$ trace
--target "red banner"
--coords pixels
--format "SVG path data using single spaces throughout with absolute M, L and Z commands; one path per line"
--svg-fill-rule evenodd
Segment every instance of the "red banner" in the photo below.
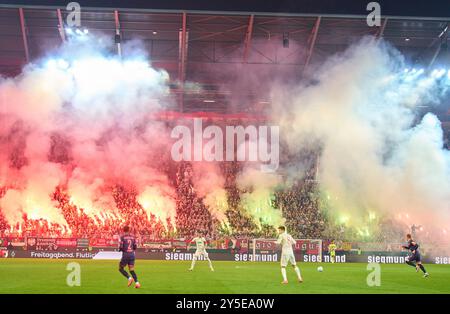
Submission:
M 304 240 L 297 240 L 294 249 L 296 251 L 302 251 L 308 254 L 319 254 L 320 250 L 320 241 Z M 255 249 L 259 251 L 276 251 L 280 250 L 279 246 L 276 244 L 276 240 L 271 240 L 257 239 L 255 242 Z
M 239 249 L 241 250 L 248 251 L 250 249 L 249 246 L 252 242 L 252 240 L 244 239 L 236 239 L 236 241 L 233 245 L 235 249 Z
M 15 238 L 10 238 L 8 239 L 12 246 L 17 247 L 24 247 L 26 245 L 24 237 L 13 237 Z
M 36 241 L 36 249 L 47 250 L 55 250 L 57 249 L 56 240 L 55 238 L 37 238 Z
M 43 246 L 56 245 L 56 239 L 54 238 L 37 238 L 37 246 Z
M 118 240 L 112 239 L 113 238 L 108 239 L 96 238 L 92 238 L 94 239 L 90 239 L 90 246 L 93 247 L 117 247 L 118 245 Z
M 255 249 L 258 250 L 270 251 L 274 251 L 278 249 L 277 247 L 276 240 L 267 240 L 259 239 L 255 241 Z
M 172 243 L 169 241 L 146 241 L 141 245 L 145 248 L 158 249 L 168 248 L 172 248 Z
M 77 247 L 77 239 L 75 238 L 57 238 L 56 241 L 56 245 L 59 247 L 73 247 L 71 248 Z
M 307 254 L 319 254 L 320 250 L 320 243 L 319 241 L 303 240 L 296 240 L 295 250 L 299 250 L 303 251 Z
M 172 246 L 175 248 L 187 248 L 188 243 L 185 241 L 179 241 L 173 240 L 172 242 Z
M 35 237 L 28 237 L 27 240 L 27 249 L 31 250 L 35 250 L 36 248 L 37 242 L 37 238 Z

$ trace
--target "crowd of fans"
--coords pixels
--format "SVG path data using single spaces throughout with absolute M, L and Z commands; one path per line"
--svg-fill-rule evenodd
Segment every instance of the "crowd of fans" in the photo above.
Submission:
M 322 237 L 325 229 L 325 219 L 319 207 L 319 197 L 317 187 L 317 183 L 313 180 L 306 179 L 301 182 L 297 182 L 289 189 L 276 192 L 275 206 L 281 209 L 284 217 L 286 218 L 286 225 L 294 237 L 306 239 L 311 238 L 313 239 Z
M 241 205 L 241 193 L 244 192 L 239 190 L 236 185 L 237 176 L 241 170 L 240 164 L 236 162 L 229 162 L 227 163 L 223 163 L 221 169 L 225 179 L 225 189 L 227 193 L 227 198 L 228 208 L 226 212 L 226 216 L 229 223 L 229 229 L 228 233 L 240 237 L 247 237 L 256 236 L 257 224 L 252 219 Z
M 95 213 L 75 205 L 66 191 L 61 187 L 56 188 L 52 196 L 55 206 L 62 216 L 57 222 L 44 219 L 32 219 L 24 214 L 21 221 L 12 225 L 8 224 L 4 216 L 0 213 L 0 235 L 33 236 L 49 237 L 110 238 L 120 233 L 121 227 L 126 224 L 132 226 L 134 232 L 142 237 L 154 239 L 164 239 L 176 237 L 190 238 L 200 233 L 212 238 L 218 238 L 222 236 L 249 237 L 276 237 L 276 226 L 267 225 L 260 221 L 256 221 L 243 206 L 241 202 L 241 195 L 247 191 L 237 189 L 236 180 L 241 170 L 241 165 L 236 162 L 225 162 L 221 164 L 221 170 L 225 179 L 224 187 L 226 191 L 227 199 L 226 222 L 220 222 L 214 217 L 202 198 L 196 193 L 193 182 L 193 171 L 191 163 L 177 163 L 174 184 L 176 195 L 176 215 L 174 221 L 169 218 L 165 221 L 146 211 L 137 200 L 137 192 L 131 187 L 116 185 L 111 188 L 111 193 L 115 203 L 114 209 Z M 287 225 L 293 235 L 305 238 L 320 236 L 322 222 L 314 194 L 315 184 L 306 181 L 288 190 L 277 192 L 275 199 L 274 206 L 281 209 Z M 6 190 L 4 187 L 0 192 L 0 198 L 5 194 Z
M 153 214 L 148 215 L 136 199 L 136 193 L 119 186 L 113 188 L 112 193 L 116 206 L 116 210 L 109 212 L 103 212 L 99 214 L 87 214 L 84 209 L 76 206 L 70 201 L 70 196 L 62 189 L 59 186 L 53 194 L 53 199 L 56 203 L 56 207 L 61 212 L 64 222 L 50 222 L 46 219 L 31 219 L 24 213 L 22 217 L 22 221 L 12 225 L 7 224 L 2 214 L 0 216 L 0 237 L 5 235 L 21 237 L 26 236 L 55 237 L 98 238 L 112 238 L 118 235 L 125 224 L 132 226 L 134 232 L 144 238 L 162 239 L 173 237 L 175 229 L 170 218 L 164 222 L 159 219 Z
M 195 192 L 192 180 L 193 173 L 191 164 L 185 163 L 181 163 L 178 168 L 176 180 L 176 184 L 177 198 L 176 203 L 177 213 L 176 220 L 177 232 L 182 236 L 187 237 L 191 237 L 195 235 L 199 232 L 206 235 L 212 235 L 213 229 L 213 218 L 202 200 Z
M 19 222 L 9 223 L 0 209 L 0 237 L 5 236 L 75 237 L 80 238 L 112 238 L 118 235 L 125 224 L 131 226 L 134 233 L 141 238 L 156 239 L 191 238 L 199 233 L 215 240 L 228 235 L 237 238 L 250 238 L 255 237 L 272 238 L 276 236 L 276 226 L 267 224 L 252 216 L 241 200 L 243 194 L 248 192 L 237 187 L 237 179 L 242 170 L 242 164 L 237 162 L 224 162 L 219 164 L 224 178 L 224 188 L 226 192 L 227 202 L 224 221 L 220 221 L 212 214 L 213 210 L 196 191 L 193 182 L 193 169 L 191 163 L 183 162 L 170 167 L 173 172 L 171 180 L 175 191 L 176 216 L 164 220 L 145 210 L 138 200 L 138 193 L 132 187 L 120 185 L 112 186 L 109 191 L 114 201 L 113 208 L 96 212 L 76 206 L 71 200 L 70 196 L 63 187 L 58 187 L 51 196 L 59 213 L 59 219 L 49 221 L 43 218 L 33 219 L 24 214 Z M 310 239 L 324 238 L 345 240 L 352 236 L 351 230 L 346 230 L 344 226 L 331 224 L 321 208 L 318 184 L 314 179 L 315 168 L 313 162 L 304 178 L 293 183 L 289 186 L 275 192 L 271 201 L 274 210 L 280 210 L 288 230 L 295 238 Z M 392 239 L 402 235 L 392 222 L 386 222 L 377 230 L 376 241 L 388 243 Z M 0 199 L 5 195 L 7 187 L 0 187 Z

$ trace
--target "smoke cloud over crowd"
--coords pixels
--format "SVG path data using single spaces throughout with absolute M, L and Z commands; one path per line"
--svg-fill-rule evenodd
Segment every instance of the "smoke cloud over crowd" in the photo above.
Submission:
M 333 219 L 362 229 L 367 220 L 387 217 L 409 224 L 419 224 L 437 230 L 443 238 L 450 222 L 450 153 L 443 148 L 443 132 L 439 119 L 433 113 L 419 114 L 423 107 L 441 103 L 450 85 L 450 79 L 439 73 L 406 70 L 408 66 L 399 52 L 382 42 L 364 39 L 345 51 L 316 66 L 308 81 L 278 84 L 271 81 L 271 106 L 267 121 L 280 127 L 280 165 L 278 173 L 263 173 L 253 164 L 242 162 L 242 169 L 236 179 L 237 187 L 243 191 L 240 200 L 243 209 L 258 223 L 274 225 L 285 223 L 282 213 L 271 201 L 276 191 L 305 176 L 306 169 L 315 167 L 320 192 Z M 166 72 L 152 68 L 149 59 L 135 41 L 123 48 L 125 58 L 121 59 L 111 52 L 112 43 L 102 38 L 88 36 L 82 40 L 72 40 L 46 57 L 24 67 L 22 74 L 14 78 L 0 78 L 0 190 L 0 209 L 7 221 L 13 224 L 21 220 L 24 213 L 34 219 L 41 218 L 64 224 L 64 217 L 51 196 L 57 187 L 65 189 L 72 203 L 89 215 L 113 215 L 118 211 L 111 190 L 118 185 L 132 188 L 139 203 L 147 212 L 163 219 L 176 217 L 176 191 L 163 165 L 170 155 L 172 141 L 170 137 L 171 130 L 166 123 L 151 118 L 152 113 L 166 110 L 172 104 L 162 100 L 169 92 L 169 77 Z M 216 162 L 193 162 L 192 182 L 196 192 L 215 219 L 226 222 L 228 208 L 225 176 Z M 315 158 L 307 163 L 302 157 L 305 151 L 315 151 Z
M 168 135 L 163 125 L 157 122 L 148 123 L 148 114 L 164 108 L 156 99 L 168 91 L 168 78 L 167 73 L 153 69 L 144 55 L 135 56 L 122 60 L 108 52 L 108 48 L 95 38 L 70 42 L 47 58 L 26 66 L 20 76 L 2 80 L 0 84 L 0 116 L 2 122 L 0 126 L 0 185 L 8 188 L 5 195 L 0 201 L 0 205 L 7 219 L 14 222 L 25 213 L 34 218 L 43 218 L 57 221 L 63 219 L 49 197 L 58 185 L 65 185 L 74 204 L 85 209 L 86 213 L 114 210 L 112 198 L 105 190 L 117 183 L 131 184 L 136 189 L 143 206 L 169 216 L 174 216 L 174 205 L 171 199 L 172 190 L 168 184 L 166 176 L 158 169 L 159 147 L 165 145 Z M 150 206 L 154 202 L 163 206 Z
M 424 74 L 424 70 L 409 70 L 400 54 L 386 44 L 365 39 L 343 53 L 331 58 L 317 69 L 312 79 L 314 83 L 286 87 L 281 85 L 274 89 L 274 110 L 272 114 L 280 124 L 282 134 L 291 152 L 297 152 L 306 147 L 314 147 L 320 150 L 319 167 L 319 177 L 320 185 L 337 219 L 360 227 L 367 217 L 387 216 L 400 220 L 409 225 L 423 224 L 441 231 L 448 226 L 450 215 L 450 153 L 443 148 L 443 134 L 440 122 L 434 114 L 428 113 L 422 117 L 417 114 L 424 105 L 432 106 L 442 101 L 450 83 L 447 77 L 443 78 L 443 73 Z

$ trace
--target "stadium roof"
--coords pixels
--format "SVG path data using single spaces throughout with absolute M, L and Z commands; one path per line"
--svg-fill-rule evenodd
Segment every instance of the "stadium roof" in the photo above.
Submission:
M 113 38 L 118 29 L 123 43 L 133 39 L 141 40 L 154 66 L 167 70 L 174 85 L 174 91 L 179 90 L 179 81 L 204 83 L 202 96 L 186 94 L 182 104 L 185 111 L 197 110 L 200 105 L 205 110 L 222 112 L 227 110 L 226 95 L 236 91 L 230 84 L 233 80 L 233 70 L 240 71 L 244 66 L 247 73 L 281 73 L 286 77 L 300 77 L 307 72 L 308 66 L 319 63 L 331 55 L 342 50 L 366 35 L 381 37 L 399 49 L 410 62 L 428 66 L 447 41 L 447 32 L 450 19 L 450 8 L 439 10 L 437 6 L 422 5 L 415 11 L 411 11 L 411 7 L 400 9 L 391 5 L 388 11 L 382 11 L 381 26 L 369 27 L 366 20 L 366 6 L 350 6 L 349 14 L 343 14 L 342 8 L 319 7 L 312 5 L 318 1 L 306 1 L 304 7 L 296 7 L 291 10 L 285 6 L 268 13 L 270 7 L 245 7 L 246 1 L 240 1 L 241 7 L 231 11 L 230 3 L 238 4 L 234 0 L 216 10 L 206 4 L 212 1 L 183 1 L 116 1 L 81 1 L 81 26 L 88 29 L 90 33 L 100 33 Z M 44 55 L 64 41 L 63 22 L 68 14 L 63 1 L 33 1 L 34 5 L 28 5 L 26 1 L 0 1 L 0 74 L 12 76 L 18 74 L 23 65 Z M 254 95 L 251 90 L 245 90 L 249 102 L 264 103 L 266 95 Z M 283 39 L 289 38 L 289 47 L 283 47 Z M 191 8 L 186 7 L 186 2 L 198 5 Z M 212 102 L 198 101 L 201 97 Z

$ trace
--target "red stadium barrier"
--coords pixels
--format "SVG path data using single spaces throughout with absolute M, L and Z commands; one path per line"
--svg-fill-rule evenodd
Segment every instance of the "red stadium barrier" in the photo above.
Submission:
M 117 239 L 107 238 L 109 239 L 99 238 L 91 238 L 89 244 L 90 247 L 98 247 L 102 248 L 109 247 L 118 247 L 118 241 Z

